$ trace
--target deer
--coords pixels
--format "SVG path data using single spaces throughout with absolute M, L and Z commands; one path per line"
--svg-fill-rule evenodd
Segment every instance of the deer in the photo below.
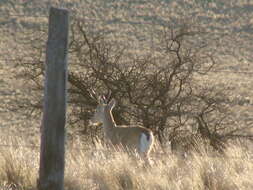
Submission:
M 116 124 L 113 116 L 112 111 L 116 104 L 116 100 L 114 98 L 110 99 L 111 92 L 108 96 L 100 96 L 96 98 L 98 104 L 95 111 L 94 115 L 91 119 L 91 123 L 95 125 L 102 124 L 105 140 L 111 145 L 116 148 L 122 148 L 129 153 L 136 153 L 144 160 L 149 161 L 149 154 L 152 149 L 154 142 L 154 137 L 153 132 L 149 129 L 141 126 L 133 125 L 135 126 L 122 125 L 120 126 Z M 94 92 L 93 90 L 93 94 L 95 94 Z

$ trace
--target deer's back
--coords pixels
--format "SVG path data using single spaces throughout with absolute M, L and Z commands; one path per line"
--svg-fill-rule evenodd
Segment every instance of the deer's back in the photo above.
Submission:
M 128 148 L 135 149 L 139 150 L 140 139 L 142 134 L 145 134 L 148 141 L 150 140 L 152 133 L 152 131 L 146 128 L 138 126 L 130 126 L 132 127 L 126 126 L 119 126 L 115 128 L 112 135 L 110 139 L 113 145 L 121 145 Z

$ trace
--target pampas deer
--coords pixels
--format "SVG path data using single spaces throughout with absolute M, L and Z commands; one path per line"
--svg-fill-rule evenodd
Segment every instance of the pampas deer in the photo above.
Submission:
M 146 128 L 139 126 L 119 126 L 115 123 L 112 111 L 116 103 L 115 99 L 111 99 L 109 102 L 109 97 L 102 96 L 98 98 L 98 105 L 95 112 L 93 118 L 92 116 L 91 122 L 94 124 L 102 123 L 103 128 L 105 137 L 106 140 L 116 148 L 121 147 L 129 152 L 135 152 L 139 154 L 143 159 L 149 160 L 149 152 L 151 151 L 154 141 L 154 137 L 152 131 Z

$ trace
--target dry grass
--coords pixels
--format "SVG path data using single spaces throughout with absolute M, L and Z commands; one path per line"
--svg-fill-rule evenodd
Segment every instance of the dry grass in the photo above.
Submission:
M 239 189 L 244 190 L 253 188 L 253 184 L 252 180 L 253 174 L 253 167 L 252 158 L 250 158 L 250 152 L 245 150 L 238 146 L 232 145 L 227 149 L 226 156 L 221 157 L 213 156 L 203 152 L 202 155 L 196 154 L 185 159 L 179 158 L 170 154 L 165 154 L 158 157 L 156 153 L 152 155 L 153 162 L 151 166 L 145 166 L 139 161 L 137 162 L 130 158 L 124 153 L 108 151 L 101 147 L 97 150 L 88 149 L 80 142 L 76 142 L 67 147 L 65 175 L 65 189 L 69 190 L 100 189 L 104 190 L 125 189 L 143 189 L 152 190 L 156 189 L 163 190 L 184 190 L 188 189 L 201 190 L 224 190 Z M 0 162 L 0 189 L 7 190 L 7 189 L 30 190 L 36 189 L 36 183 L 38 171 L 39 155 L 38 148 L 24 147 L 24 140 L 20 139 L 14 141 L 8 138 L 8 144 L 20 146 L 5 146 L 1 147 Z M 2 140 L 3 143 L 7 143 L 7 141 Z
M 2 134 L 1 138 L 0 155 L 0 189 L 7 190 L 11 190 L 15 189 L 22 190 L 27 190 L 34 189 L 38 171 L 39 152 L 33 148 L 24 146 L 24 141 L 19 138 L 6 138 L 7 134 Z
M 240 146 L 231 145 L 226 151 L 226 156 L 220 157 L 215 157 L 205 153 L 201 156 L 196 153 L 184 160 L 168 154 L 152 156 L 153 165 L 149 167 L 143 167 L 141 163 L 136 163 L 126 155 L 122 153 L 107 151 L 99 146 L 99 150 L 89 149 L 81 142 L 75 142 L 67 147 L 66 156 L 65 190 L 100 189 L 104 190 L 115 189 L 125 189 L 170 190 L 184 189 L 201 190 L 227 190 L 236 189 L 249 190 L 253 189 L 253 159 L 249 151 Z M 229 47 L 221 52 L 221 56 L 227 49 L 233 50 L 236 57 L 246 61 L 246 62 L 226 57 L 221 63 L 221 69 L 231 71 L 231 73 L 212 73 L 205 78 L 201 76 L 200 81 L 231 88 L 230 97 L 236 105 L 234 116 L 241 126 L 252 124 L 252 109 L 253 95 L 252 76 L 238 73 L 232 73 L 232 71 L 252 71 L 252 27 L 253 3 L 245 0 L 233 1 L 222 0 L 211 3 L 210 8 L 205 9 L 197 4 L 190 8 L 183 8 L 187 1 L 172 1 L 169 6 L 164 6 L 163 1 L 150 1 L 150 3 L 126 3 L 126 1 L 107 1 L 101 0 L 80 2 L 76 0 L 66 0 L 58 2 L 73 3 L 74 10 L 87 19 L 87 24 L 97 30 L 105 26 L 103 21 L 94 23 L 93 19 L 108 21 L 113 20 L 142 22 L 149 18 L 156 22 L 163 21 L 176 21 L 179 15 L 190 15 L 201 25 L 205 26 L 213 33 L 226 33 L 233 36 L 232 40 L 229 38 L 222 43 L 224 47 Z M 29 52 L 23 43 L 16 41 L 17 38 L 24 37 L 25 33 L 20 31 L 35 31 L 39 28 L 46 26 L 47 18 L 3 17 L 0 29 L 2 34 L 0 72 L 0 129 L 0 190 L 31 190 L 36 189 L 36 185 L 39 163 L 39 149 L 35 147 L 23 147 L 24 143 L 30 145 L 33 138 L 37 139 L 39 119 L 26 118 L 21 107 L 17 106 L 17 100 L 27 97 L 30 102 L 34 92 L 30 89 L 25 87 L 23 82 L 15 78 L 16 74 L 22 71 L 16 67 L 14 61 L 3 61 L 3 59 L 15 58 Z M 114 31 L 112 39 L 134 48 L 135 52 L 140 54 L 148 48 L 151 42 L 150 37 L 154 37 L 154 46 L 157 42 L 155 32 L 161 26 L 146 25 L 134 26 L 127 24 L 116 23 L 107 26 L 107 31 Z M 44 15 L 48 13 L 47 3 L 43 1 L 30 1 L 30 4 L 15 0 L 1 2 L 1 12 L 8 14 Z M 240 105 L 241 99 L 250 99 L 250 105 Z M 190 5 L 202 1 L 189 1 Z M 141 37 L 145 39 L 140 42 L 135 40 Z M 15 135 L 15 138 L 6 138 L 10 135 Z M 23 137 L 17 138 L 21 133 Z M 12 146 L 1 146 L 4 144 Z M 35 26 L 30 28 L 27 26 Z

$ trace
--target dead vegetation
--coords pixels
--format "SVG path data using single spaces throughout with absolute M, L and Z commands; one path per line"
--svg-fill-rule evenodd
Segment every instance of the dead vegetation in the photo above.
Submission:
M 72 190 L 86 190 L 104 189 L 108 190 L 125 189 L 141 189 L 162 189 L 160 190 L 176 189 L 180 190 L 191 189 L 201 190 L 208 189 L 212 190 L 219 189 L 229 190 L 232 189 L 249 190 L 253 188 L 252 177 L 253 170 L 252 157 L 250 152 L 237 145 L 232 145 L 224 151 L 226 156 L 219 156 L 205 152 L 203 148 L 201 152 L 192 152 L 192 155 L 185 158 L 175 156 L 169 153 L 160 155 L 153 153 L 151 156 L 152 162 L 151 166 L 145 167 L 139 162 L 135 162 L 123 152 L 114 152 L 101 146 L 87 150 L 87 147 L 81 142 L 76 141 L 67 147 L 66 158 L 65 189 Z M 4 190 L 35 190 L 37 177 L 39 157 L 39 150 L 33 147 L 24 147 L 25 142 L 21 139 L 17 140 L 6 139 L 3 135 L 0 142 L 14 145 L 9 147 L 0 147 L 1 152 L 0 157 L 0 187 Z
M 252 59 L 252 3 L 246 0 L 236 1 L 165 1 L 136 2 L 128 1 L 95 1 L 82 3 L 67 0 L 63 1 L 52 1 L 51 5 L 60 5 L 72 10 L 72 21 L 70 41 L 69 106 L 68 113 L 69 117 L 67 139 L 70 144 L 67 148 L 65 189 L 203 189 L 252 189 L 252 158 L 249 142 L 245 139 L 252 140 L 252 76 L 250 63 Z M 2 138 L 0 144 L 0 189 L 36 189 L 38 158 L 38 148 L 23 147 L 24 139 L 29 139 L 28 144 L 35 143 L 29 140 L 38 137 L 41 116 L 44 63 L 44 51 L 47 35 L 46 30 L 48 3 L 31 1 L 22 3 L 16 0 L 0 1 L 0 9 L 3 14 L 0 21 L 0 30 L 4 43 L 1 43 L 0 66 L 1 77 L 0 82 L 0 106 L 1 128 L 1 134 L 8 136 L 23 136 L 18 140 Z M 154 163 L 151 168 L 144 168 L 133 162 L 127 155 L 109 151 L 105 152 L 103 147 L 95 150 L 97 140 L 103 139 L 100 128 L 91 128 L 87 123 L 96 105 L 90 96 L 89 90 L 93 88 L 99 93 L 110 89 L 118 103 L 115 118 L 119 124 L 139 123 L 153 130 L 164 152 L 160 154 L 160 149 L 153 153 Z M 17 14 L 32 15 L 32 17 L 10 16 Z M 175 155 L 171 154 L 169 144 L 171 148 Z M 5 143 L 12 146 L 1 146 Z M 231 141 L 240 143 L 233 145 Z M 80 138 L 82 141 L 72 141 Z
M 214 49 L 219 43 L 212 40 L 206 40 L 212 35 L 202 27 L 189 21 L 174 28 L 167 27 L 161 30 L 160 43 L 156 46 L 157 50 L 151 52 L 143 50 L 143 56 L 131 52 L 131 48 L 112 42 L 108 36 L 103 34 L 89 34 L 82 20 L 74 17 L 71 27 L 70 45 L 69 49 L 70 59 L 70 71 L 68 76 L 69 84 L 69 125 L 75 128 L 79 128 L 82 134 L 88 141 L 93 142 L 98 137 L 102 138 L 101 133 L 101 127 L 89 127 L 89 120 L 97 104 L 92 97 L 90 92 L 94 90 L 99 94 L 108 90 L 112 92 L 112 96 L 116 99 L 118 105 L 114 111 L 116 123 L 121 124 L 139 124 L 151 130 L 162 146 L 168 141 L 181 142 L 175 139 L 183 135 L 193 136 L 197 135 L 216 151 L 222 152 L 227 142 L 238 138 L 252 139 L 251 135 L 247 134 L 250 126 L 240 127 L 231 116 L 232 112 L 227 90 L 219 86 L 202 83 L 197 77 L 206 76 L 221 63 L 219 56 L 219 48 Z M 21 59 L 18 66 L 23 68 L 22 79 L 26 79 L 37 94 L 42 94 L 42 88 L 44 72 L 44 66 L 42 62 L 38 62 L 43 54 L 43 48 L 38 45 L 33 56 L 27 55 L 23 57 L 32 61 L 28 64 Z M 41 111 L 42 105 L 41 95 L 35 98 L 33 104 L 26 104 L 25 109 L 35 111 Z M 42 44 L 40 39 L 36 38 L 27 42 L 33 47 L 37 44 Z M 20 104 L 25 104 L 21 99 Z

